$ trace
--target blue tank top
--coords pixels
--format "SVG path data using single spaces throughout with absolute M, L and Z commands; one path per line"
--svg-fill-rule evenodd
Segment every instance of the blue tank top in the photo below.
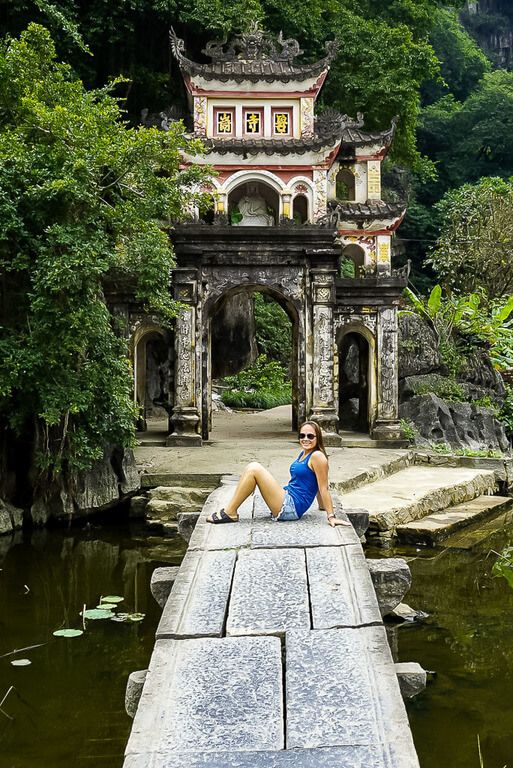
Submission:
M 315 472 L 308 466 L 308 462 L 312 454 L 310 454 L 301 461 L 299 459 L 301 455 L 300 453 L 296 460 L 291 464 L 290 469 L 291 479 L 285 489 L 293 499 L 298 517 L 302 516 L 312 504 L 319 489 Z

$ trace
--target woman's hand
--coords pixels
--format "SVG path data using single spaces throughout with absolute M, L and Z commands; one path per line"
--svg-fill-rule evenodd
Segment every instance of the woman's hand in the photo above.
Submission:
M 350 526 L 352 524 L 349 522 L 335 517 L 335 515 L 333 515 L 328 517 L 328 524 L 332 527 L 334 527 L 338 525 L 345 526 Z

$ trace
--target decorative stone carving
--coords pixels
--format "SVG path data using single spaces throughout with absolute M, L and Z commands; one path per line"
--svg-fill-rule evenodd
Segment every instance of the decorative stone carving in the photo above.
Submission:
M 314 221 L 317 221 L 326 215 L 327 211 L 327 175 L 325 171 L 319 170 L 313 170 L 313 181 L 315 189 L 314 204 Z
M 242 218 L 239 222 L 233 225 L 240 226 L 272 226 L 274 223 L 273 215 L 268 214 L 266 200 L 258 193 L 258 186 L 253 184 L 248 184 L 246 193 L 239 201 L 238 208 Z
M 378 317 L 378 347 L 380 352 L 378 356 L 378 419 L 398 419 L 398 383 L 397 374 L 398 342 L 397 309 L 393 308 L 381 308 Z
M 306 137 L 313 136 L 314 132 L 314 102 L 313 98 L 301 98 L 301 136 Z
M 194 96 L 194 127 L 195 133 L 202 136 L 206 136 L 207 118 L 207 98 L 204 96 Z

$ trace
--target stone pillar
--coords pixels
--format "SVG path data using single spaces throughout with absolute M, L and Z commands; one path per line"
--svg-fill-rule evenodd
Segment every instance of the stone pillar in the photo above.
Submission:
M 334 346 L 333 323 L 333 308 L 335 301 L 335 286 L 334 282 L 336 270 L 311 270 L 312 286 L 313 326 L 313 392 L 312 411 L 309 417 L 318 422 L 328 438 L 327 442 L 338 440 L 337 430 L 338 422 L 334 393 Z
M 174 431 L 167 437 L 166 446 L 189 446 L 196 445 L 201 446 L 202 442 L 199 432 L 200 418 L 197 397 L 198 389 L 196 379 L 199 373 L 196 357 L 197 274 L 196 270 L 176 269 L 174 273 L 175 297 L 182 305 L 176 320 L 175 343 L 175 390 L 174 405 L 172 416 Z
M 402 438 L 398 413 L 399 408 L 398 397 L 398 333 L 397 306 L 379 308 L 377 318 L 377 417 L 372 430 L 372 438 L 378 440 L 397 440 Z

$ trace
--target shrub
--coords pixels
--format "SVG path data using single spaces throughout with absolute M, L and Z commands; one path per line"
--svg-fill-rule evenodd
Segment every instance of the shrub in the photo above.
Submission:
M 267 409 L 291 403 L 291 382 L 286 380 L 286 372 L 283 366 L 277 361 L 268 361 L 267 355 L 260 355 L 255 363 L 234 376 L 225 377 L 223 383 L 230 388 L 222 394 L 222 401 L 229 407 L 241 408 L 243 407 Z

